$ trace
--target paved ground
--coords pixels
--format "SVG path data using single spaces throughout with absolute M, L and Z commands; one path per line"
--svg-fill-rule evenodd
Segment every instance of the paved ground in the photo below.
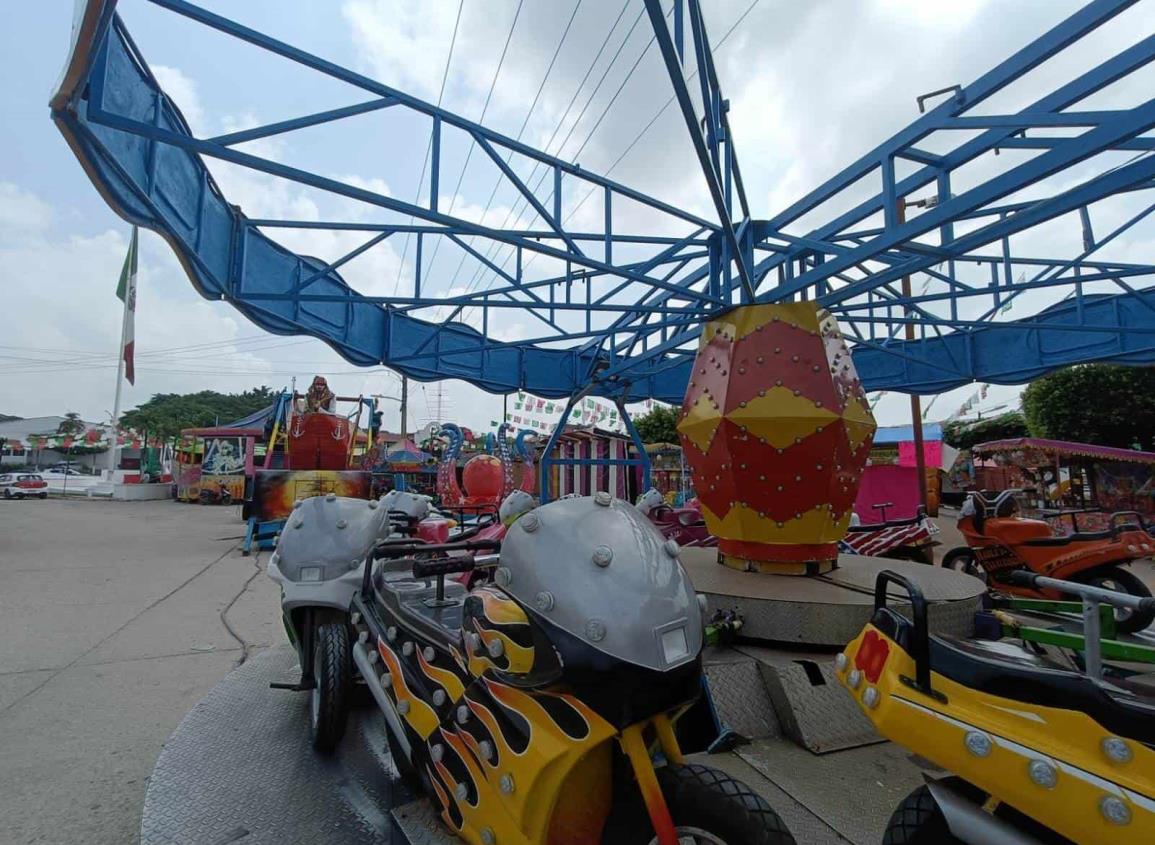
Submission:
M 50 501 L 0 502 L 0 753 L 0 841 L 7 843 L 74 843 L 120 845 L 138 840 L 141 808 L 147 779 L 164 742 L 188 710 L 231 669 L 254 650 L 281 641 L 276 590 L 256 558 L 243 558 L 237 550 L 243 528 L 235 508 L 210 508 L 163 502 Z

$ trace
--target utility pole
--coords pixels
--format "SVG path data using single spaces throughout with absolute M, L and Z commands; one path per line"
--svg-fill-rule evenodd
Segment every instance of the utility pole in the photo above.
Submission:
M 910 400 L 916 467 L 918 478 L 919 500 L 921 506 L 926 507 L 928 498 L 923 435 L 921 401 L 919 395 L 911 393 Z M 910 320 L 912 313 L 909 301 L 912 295 L 911 277 L 905 274 L 902 279 L 902 294 L 907 301 L 904 307 L 904 314 L 907 319 L 904 331 L 906 340 L 911 341 L 915 339 L 914 323 Z M 897 201 L 897 223 L 901 225 L 906 222 L 906 197 L 900 197 Z
M 400 419 L 400 432 L 402 440 L 406 439 L 407 435 L 408 390 L 408 381 L 406 376 L 402 375 L 401 380 Z

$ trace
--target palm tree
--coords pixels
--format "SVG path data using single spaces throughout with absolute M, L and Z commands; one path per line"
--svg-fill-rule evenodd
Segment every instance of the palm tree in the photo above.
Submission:
M 74 435 L 83 434 L 86 429 L 86 425 L 80 418 L 80 413 L 70 411 L 65 413 L 65 419 L 60 422 L 55 433 L 63 435 Z

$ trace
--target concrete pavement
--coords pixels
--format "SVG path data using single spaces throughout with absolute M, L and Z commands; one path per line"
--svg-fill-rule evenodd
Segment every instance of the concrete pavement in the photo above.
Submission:
M 127 503 L 50 499 L 46 501 L 0 502 L 0 813 L 3 842 L 117 844 L 137 842 L 145 784 L 163 744 L 185 713 L 251 651 L 282 640 L 276 590 L 257 558 L 243 558 L 238 550 L 242 527 L 236 509 L 181 505 L 170 502 Z

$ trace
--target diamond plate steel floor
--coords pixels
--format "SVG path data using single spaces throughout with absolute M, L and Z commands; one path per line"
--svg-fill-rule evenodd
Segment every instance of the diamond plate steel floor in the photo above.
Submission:
M 269 689 L 269 682 L 295 682 L 298 678 L 295 653 L 286 645 L 263 651 L 228 676 L 190 711 L 169 739 L 156 764 L 146 794 L 141 827 L 141 845 L 246 845 L 296 843 L 387 845 L 405 841 L 394 833 L 388 809 L 412 798 L 391 781 L 392 766 L 379 713 L 368 703 L 354 712 L 346 736 L 333 756 L 324 759 L 310 749 L 307 733 L 307 695 Z

